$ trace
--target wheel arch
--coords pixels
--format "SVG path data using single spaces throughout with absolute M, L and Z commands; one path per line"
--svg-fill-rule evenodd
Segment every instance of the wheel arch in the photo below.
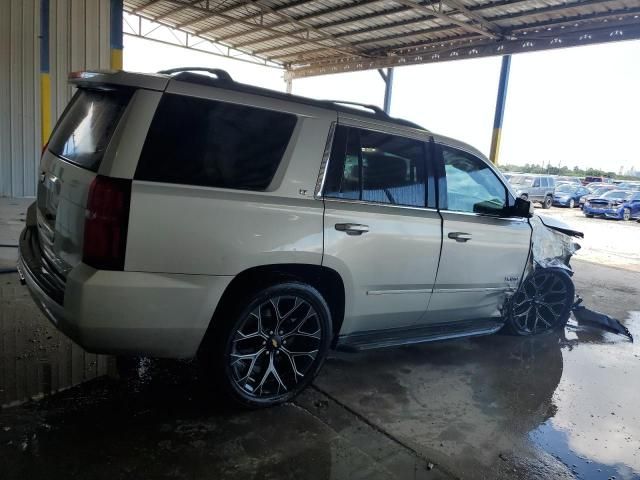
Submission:
M 219 321 L 223 321 L 224 313 L 235 299 L 246 297 L 247 292 L 253 292 L 284 281 L 297 281 L 308 284 L 318 290 L 329 306 L 332 321 L 333 337 L 331 343 L 331 348 L 335 346 L 344 319 L 345 305 L 345 290 L 344 283 L 339 273 L 328 267 L 309 264 L 271 264 L 249 268 L 237 274 L 226 288 L 216 307 L 201 345 L 205 343 L 205 339 L 215 328 Z

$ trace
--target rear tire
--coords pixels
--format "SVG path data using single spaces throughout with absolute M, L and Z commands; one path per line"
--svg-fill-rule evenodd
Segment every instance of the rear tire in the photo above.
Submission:
M 592 214 L 585 214 L 585 217 L 589 218 L 593 218 L 595 216 Z
M 289 401 L 309 385 L 320 369 L 326 357 L 332 337 L 332 324 L 330 310 L 322 295 L 314 288 L 306 284 L 294 281 L 277 284 L 249 293 L 243 302 L 231 306 L 215 318 L 213 330 L 205 339 L 200 357 L 206 376 L 212 387 L 220 390 L 237 405 L 249 408 L 265 408 Z
M 553 202 L 553 198 L 551 196 L 547 196 L 542 203 L 542 207 L 543 209 L 547 209 L 551 208 Z
M 524 280 L 518 291 L 509 302 L 505 330 L 509 333 L 521 336 L 529 336 L 564 327 L 570 315 L 575 295 L 575 289 L 572 279 L 564 270 L 552 268 L 550 269 L 537 269 Z

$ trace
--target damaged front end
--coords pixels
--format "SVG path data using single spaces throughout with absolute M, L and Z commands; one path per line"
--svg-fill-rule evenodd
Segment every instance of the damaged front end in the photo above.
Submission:
M 567 271 L 571 276 L 573 272 L 570 266 L 570 258 L 582 247 L 572 239 L 575 238 L 584 238 L 584 234 L 571 228 L 567 225 L 555 219 L 548 217 L 533 216 L 530 220 L 532 228 L 532 250 L 527 268 L 526 275 L 530 274 L 535 268 L 557 268 Z
M 532 230 L 532 247 L 520 286 L 506 302 L 504 308 L 505 328 L 513 334 L 525 336 L 532 335 L 564 326 L 569 318 L 575 300 L 575 288 L 571 278 L 573 274 L 570 264 L 570 257 L 581 247 L 572 239 L 583 238 L 583 234 L 556 220 L 533 215 L 530 219 Z
M 611 332 L 624 335 L 633 341 L 631 334 L 619 321 L 608 316 L 589 309 L 582 305 L 582 299 L 576 296 L 575 289 L 572 279 L 573 271 L 570 265 L 570 259 L 581 247 L 573 238 L 584 238 L 584 234 L 571 228 L 562 222 L 552 218 L 534 215 L 530 220 L 532 231 L 532 243 L 531 252 L 524 274 L 524 279 L 516 292 L 505 303 L 505 328 L 518 335 L 531 335 L 558 328 L 563 328 L 573 312 L 577 322 Z

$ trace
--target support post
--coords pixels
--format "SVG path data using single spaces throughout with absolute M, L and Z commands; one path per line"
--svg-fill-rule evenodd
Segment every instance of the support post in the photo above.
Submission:
M 499 152 L 503 119 L 506 101 L 510 68 L 511 55 L 504 55 L 502 59 L 498 90 L 495 111 L 490 154 L 490 158 L 491 162 L 497 165 L 498 161 Z
M 110 0 L 110 46 L 111 50 L 110 63 L 110 68 L 113 70 L 122 70 L 123 66 L 123 0 Z
M 292 92 L 292 82 L 294 80 L 290 77 L 286 78 L 285 77 L 286 87 L 286 93 L 291 94 Z
M 41 137 L 41 146 L 46 145 L 49 139 L 51 131 L 51 90 L 50 79 L 49 36 L 50 0 L 40 0 L 40 96 L 41 110 L 40 115 Z
M 394 71 L 393 67 L 391 67 L 386 69 L 386 74 L 383 69 L 377 69 L 380 75 L 385 83 L 385 88 L 383 108 L 384 112 L 388 114 L 390 113 L 391 102 L 393 85 L 393 75 Z

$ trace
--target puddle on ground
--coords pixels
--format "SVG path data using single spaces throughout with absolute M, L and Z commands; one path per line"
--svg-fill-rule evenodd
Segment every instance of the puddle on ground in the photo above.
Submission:
M 562 378 L 552 397 L 552 401 L 556 408 L 555 415 L 530 432 L 530 438 L 534 445 L 551 454 L 567 466 L 579 479 L 640 479 L 640 416 L 638 408 L 640 404 L 640 347 L 621 336 L 591 328 L 568 327 L 563 352 L 563 369 Z M 632 312 L 623 322 L 636 336 L 636 342 L 640 331 L 640 312 Z

